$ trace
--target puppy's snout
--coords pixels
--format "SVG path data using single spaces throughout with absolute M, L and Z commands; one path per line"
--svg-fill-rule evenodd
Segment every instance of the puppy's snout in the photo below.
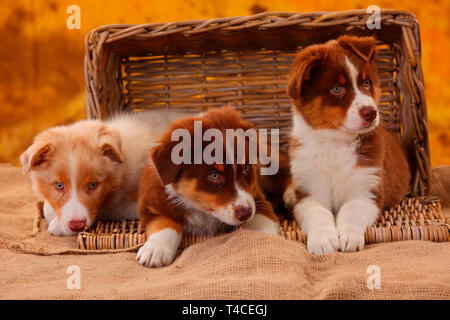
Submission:
M 377 110 L 374 108 L 370 106 L 365 106 L 361 108 L 359 112 L 362 119 L 367 122 L 372 122 L 377 116 Z
M 69 221 L 68 225 L 72 232 L 77 232 L 82 230 L 86 225 L 86 221 L 84 220 L 74 220 L 76 219 Z
M 252 215 L 252 209 L 249 207 L 239 205 L 241 206 L 237 206 L 235 210 L 235 216 L 238 220 L 243 222 L 249 219 Z

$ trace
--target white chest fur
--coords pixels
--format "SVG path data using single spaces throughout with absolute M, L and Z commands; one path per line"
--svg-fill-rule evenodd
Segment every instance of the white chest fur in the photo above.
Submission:
M 379 168 L 373 167 L 358 167 L 356 150 L 358 142 L 355 138 L 346 133 L 336 130 L 318 130 L 310 127 L 299 113 L 294 112 L 294 124 L 292 135 L 301 145 L 291 151 L 291 171 L 295 187 L 300 189 L 319 201 L 328 209 L 335 214 L 346 201 L 361 198 L 373 198 L 372 190 L 376 188 L 379 182 Z

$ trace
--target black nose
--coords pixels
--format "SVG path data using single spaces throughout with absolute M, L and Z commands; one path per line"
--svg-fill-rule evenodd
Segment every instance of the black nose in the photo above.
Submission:
M 372 122 L 376 117 L 377 116 L 377 112 L 375 108 L 368 106 L 364 106 L 366 107 L 362 107 L 359 112 L 362 119 L 368 122 Z
M 240 221 L 244 221 L 248 220 L 251 216 L 252 214 L 252 210 L 250 207 L 242 206 L 237 206 L 235 209 L 235 217 Z

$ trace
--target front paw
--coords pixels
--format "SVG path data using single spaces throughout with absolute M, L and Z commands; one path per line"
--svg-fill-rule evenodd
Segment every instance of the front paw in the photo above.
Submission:
M 148 240 L 139 250 L 137 254 L 136 259 L 139 264 L 149 267 L 160 267 L 165 266 L 171 264 L 174 259 L 177 250 L 169 247 L 166 245 L 160 242 L 152 240 Z
M 245 224 L 245 228 L 251 230 L 257 231 L 269 234 L 272 234 L 279 235 L 280 231 L 280 227 L 279 223 L 278 223 L 266 216 L 262 214 L 255 214 L 255 216 L 249 221 Z
M 352 225 L 346 225 L 338 226 L 339 241 L 340 245 L 340 250 L 343 252 L 352 252 L 362 250 L 365 242 L 364 237 L 364 231 L 360 230 Z
M 310 254 L 323 254 L 336 251 L 339 249 L 339 243 L 338 234 L 335 228 L 330 226 L 331 227 L 323 227 L 313 231 L 312 233 L 307 236 L 307 249 Z

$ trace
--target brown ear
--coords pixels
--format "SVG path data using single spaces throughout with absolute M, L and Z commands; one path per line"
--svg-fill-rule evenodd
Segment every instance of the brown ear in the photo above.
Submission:
M 366 37 L 346 36 L 342 36 L 337 39 L 339 45 L 345 49 L 351 51 L 359 57 L 365 62 L 372 62 L 376 58 L 377 50 L 376 45 L 376 41 L 374 37 Z
M 23 173 L 26 173 L 35 168 L 48 161 L 50 155 L 52 151 L 51 143 L 33 143 L 26 151 L 21 154 L 20 159 L 23 169 Z
M 161 180 L 164 185 L 170 184 L 175 181 L 178 175 L 181 168 L 181 165 L 174 164 L 171 157 L 172 147 L 173 149 L 174 144 L 170 143 L 161 143 L 153 148 L 151 151 L 151 158 Z
M 106 157 L 113 162 L 122 163 L 123 161 L 121 150 L 121 141 L 119 133 L 115 130 L 110 129 L 105 126 L 100 129 L 100 137 L 99 148 L 102 155 Z
M 299 53 L 295 59 L 291 71 L 291 73 L 286 92 L 287 92 L 288 96 L 294 99 L 301 97 L 301 92 L 304 86 L 311 78 L 316 67 L 318 67 L 326 58 L 325 54 L 322 50 L 318 50 L 314 48 L 309 48 Z
M 104 143 L 101 147 L 100 150 L 101 148 L 102 155 L 106 157 L 113 162 L 122 163 L 123 161 L 121 153 L 116 147 L 108 143 Z

